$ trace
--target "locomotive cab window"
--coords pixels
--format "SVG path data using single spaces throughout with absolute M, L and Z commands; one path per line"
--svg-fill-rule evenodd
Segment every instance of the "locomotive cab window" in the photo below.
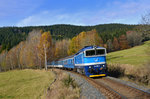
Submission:
M 96 51 L 96 55 L 101 55 L 105 54 L 105 49 L 97 49 Z
M 87 50 L 85 54 L 87 56 L 91 56 L 100 55 L 104 55 L 105 53 L 105 49 L 97 49 L 95 50 Z
M 95 55 L 95 50 L 88 50 L 90 51 L 86 51 L 86 56 L 91 56 Z

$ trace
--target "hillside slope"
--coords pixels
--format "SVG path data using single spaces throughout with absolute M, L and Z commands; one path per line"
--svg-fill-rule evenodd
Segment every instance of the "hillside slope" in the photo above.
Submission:
M 55 40 L 67 38 L 71 38 L 75 36 L 81 32 L 84 31 L 89 31 L 93 29 L 96 29 L 99 34 L 100 34 L 104 41 L 105 42 L 107 41 L 105 40 L 111 39 L 115 36 L 117 37 L 122 34 L 129 30 L 131 30 L 137 25 L 133 25 L 117 24 L 104 24 L 92 26 L 79 26 L 71 25 L 61 24 L 59 25 L 41 26 L 37 26 L 19 27 L 0 27 L 0 47 L 2 47 L 2 50 L 6 49 L 8 50 L 12 48 L 14 46 L 18 44 L 20 43 L 18 42 L 25 40 L 29 32 L 30 32 L 34 29 L 37 29 L 45 31 L 50 31 L 53 39 Z
M 145 42 L 143 45 L 138 46 L 128 49 L 114 52 L 110 53 L 108 53 L 107 58 L 107 62 L 108 64 L 112 63 L 117 64 L 129 64 L 135 66 L 141 66 L 145 65 L 149 60 L 150 62 L 150 57 L 148 53 L 150 52 L 148 52 L 150 49 L 149 50 L 150 42 L 150 41 Z
M 26 69 L 24 70 L 14 70 L 6 72 L 1 72 L 0 75 L 0 99 L 37 99 L 41 98 L 40 99 L 46 95 L 46 91 L 47 89 L 54 79 L 54 74 L 52 72 L 43 70 L 32 70 Z
M 108 73 L 110 76 L 119 77 L 124 80 L 131 81 L 135 83 L 145 85 L 150 88 L 150 56 L 150 41 L 146 41 L 148 42 L 144 42 L 144 44 L 139 46 L 134 47 L 129 49 L 119 51 L 110 53 L 108 53 L 107 58 L 108 69 Z

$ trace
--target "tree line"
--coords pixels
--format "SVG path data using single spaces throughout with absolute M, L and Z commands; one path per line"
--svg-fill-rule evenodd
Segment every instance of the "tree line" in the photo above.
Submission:
M 21 42 L 17 45 L 8 51 L 7 50 L 3 51 L 0 55 L 0 71 L 5 71 L 14 69 L 19 68 L 19 69 L 30 68 L 43 68 L 44 64 L 46 64 L 47 60 L 49 60 L 50 61 L 53 55 L 53 49 L 52 38 L 50 32 L 42 32 L 42 33 L 38 30 L 32 30 L 34 31 L 30 32 L 26 40 Z
M 141 44 L 143 38 L 141 33 L 134 31 L 127 31 L 126 34 L 123 34 L 118 37 L 120 38 L 114 37 L 114 39 L 113 40 L 109 39 L 105 42 L 104 41 L 100 35 L 98 33 L 96 29 L 94 29 L 90 31 L 84 31 L 75 36 L 71 39 L 53 40 L 50 31 L 45 32 L 42 30 L 34 30 L 28 34 L 28 36 L 25 41 L 20 42 L 19 44 L 15 46 L 11 49 L 9 51 L 5 50 L 0 54 L 0 71 L 5 71 L 18 68 L 20 69 L 29 68 L 40 68 L 40 69 L 44 67 L 46 68 L 47 62 L 50 62 L 55 61 L 61 58 L 63 58 L 67 56 L 72 55 L 76 53 L 85 46 L 93 45 L 98 46 L 106 47 L 108 52 L 126 49 Z
M 125 34 L 126 31 L 131 30 L 137 25 L 133 25 L 115 24 L 105 24 L 93 26 L 79 26 L 71 25 L 59 24 L 61 25 L 44 26 L 38 26 L 20 27 L 1 27 L 0 30 L 0 52 L 4 51 L 2 50 L 6 50 L 8 51 L 12 48 L 18 44 L 22 41 L 25 41 L 29 33 L 30 32 L 34 29 L 42 30 L 43 32 L 50 31 L 51 33 L 52 39 L 55 40 L 70 39 L 79 34 L 80 32 L 85 31 L 89 31 L 93 29 L 96 29 L 98 33 L 101 37 L 105 43 L 106 43 L 108 39 L 113 39 L 114 35 L 116 37 L 118 37 L 123 34 Z

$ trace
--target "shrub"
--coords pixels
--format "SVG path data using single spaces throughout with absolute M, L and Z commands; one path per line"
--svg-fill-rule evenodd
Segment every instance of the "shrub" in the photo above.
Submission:
M 70 86 L 74 88 L 78 87 L 77 86 L 77 85 L 71 77 L 69 74 L 66 79 L 65 77 L 63 80 L 62 80 L 64 84 L 66 87 L 70 87 Z
M 120 68 L 118 64 L 113 65 L 115 64 L 110 64 L 112 65 L 108 65 L 108 75 L 114 77 L 118 77 L 116 78 L 124 76 L 125 74 L 125 69 L 121 67 Z
M 140 83 L 146 85 L 150 85 L 150 72 L 149 74 L 150 68 L 150 64 L 146 64 L 145 66 L 136 67 L 128 64 L 108 64 L 108 75 L 114 77 L 118 77 L 116 78 L 121 77 L 126 77 L 131 80 L 135 82 Z

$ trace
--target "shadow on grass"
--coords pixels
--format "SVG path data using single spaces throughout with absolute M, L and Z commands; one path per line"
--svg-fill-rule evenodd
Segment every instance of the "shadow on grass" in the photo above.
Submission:
M 108 70 L 108 76 L 116 77 L 117 78 L 121 77 L 125 75 L 125 69 L 124 69 L 120 67 L 116 66 L 117 67 L 109 67 Z
M 8 98 L 16 98 L 13 96 L 4 96 L 0 95 L 0 99 L 3 98 L 3 99 Z
M 109 56 L 109 58 L 107 58 L 107 61 L 120 58 L 124 56 L 115 56 L 115 57 L 113 56 Z

